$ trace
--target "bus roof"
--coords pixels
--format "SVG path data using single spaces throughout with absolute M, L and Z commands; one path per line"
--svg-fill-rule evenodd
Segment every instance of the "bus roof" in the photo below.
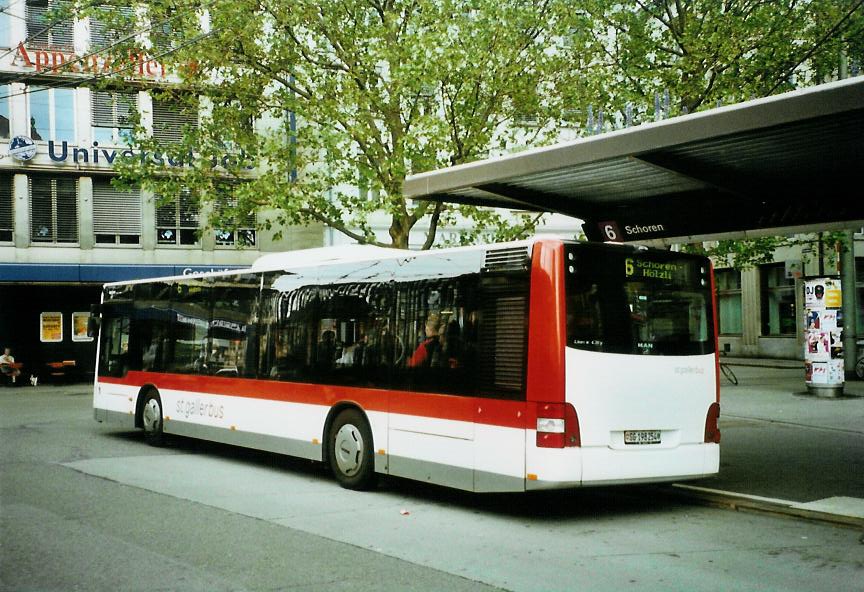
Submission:
M 261 257 L 254 262 L 251 271 L 256 272 L 291 270 L 330 265 L 377 260 L 412 258 L 475 250 L 482 251 L 493 249 L 506 249 L 528 247 L 540 238 L 534 237 L 529 239 L 504 243 L 498 243 L 441 249 L 418 251 L 380 247 L 369 245 L 350 245 L 327 247 L 268 254 Z
M 186 281 L 197 278 L 213 278 L 224 277 L 247 273 L 299 270 L 345 263 L 425 257 L 455 252 L 478 251 L 521 248 L 527 248 L 542 238 L 567 241 L 559 237 L 544 236 L 518 241 L 420 251 L 416 251 L 357 244 L 307 249 L 266 254 L 260 257 L 248 268 L 183 275 L 159 277 L 117 282 L 105 283 L 106 287 L 148 283 L 159 281 L 173 281 L 182 280 Z

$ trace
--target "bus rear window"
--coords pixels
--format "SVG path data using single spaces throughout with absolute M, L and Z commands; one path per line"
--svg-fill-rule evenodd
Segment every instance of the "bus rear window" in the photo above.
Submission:
M 611 353 L 653 355 L 698 355 L 714 352 L 714 337 L 710 287 L 709 263 L 706 259 L 669 252 L 632 250 L 582 245 L 567 246 L 566 267 L 567 333 L 569 346 L 577 349 Z

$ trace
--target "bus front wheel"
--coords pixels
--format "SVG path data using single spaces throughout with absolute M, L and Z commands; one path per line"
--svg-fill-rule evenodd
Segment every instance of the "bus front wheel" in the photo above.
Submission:
M 146 392 L 141 414 L 141 418 L 144 431 L 145 441 L 152 446 L 162 446 L 164 443 L 163 420 L 162 407 L 160 396 L 153 390 Z
M 375 477 L 372 435 L 368 422 L 360 411 L 356 409 L 347 409 L 339 413 L 332 425 L 329 434 L 328 459 L 330 467 L 338 483 L 344 488 L 356 490 L 362 490 L 367 489 L 373 485 Z

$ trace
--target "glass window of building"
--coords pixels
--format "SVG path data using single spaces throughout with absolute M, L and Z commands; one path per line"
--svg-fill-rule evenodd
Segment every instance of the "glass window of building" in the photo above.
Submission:
M 34 243 L 77 243 L 78 239 L 77 179 L 69 177 L 34 176 L 29 178 L 31 239 Z
M 12 175 L 4 173 L 0 175 L 0 242 L 9 242 L 13 241 L 14 235 L 14 215 L 13 192 L 13 186 Z
M 136 245 L 140 243 L 142 224 L 141 195 L 138 189 L 123 191 L 112 186 L 110 179 L 98 178 L 93 180 L 93 219 L 95 239 L 97 244 L 113 244 Z
M 715 277 L 718 299 L 719 333 L 727 335 L 740 335 L 742 331 L 742 304 L 741 275 L 740 271 L 732 269 L 718 269 L 715 273 Z
M 16 0 L 0 0 L 0 47 L 7 48 L 11 46 L 11 36 L 10 29 L 12 17 L 8 13 L 10 6 Z
M 175 198 L 169 201 L 163 197 L 157 196 L 157 222 L 157 241 L 159 245 L 195 245 L 198 240 L 199 216 L 199 207 L 188 190 L 184 190 Z
M 783 336 L 796 334 L 795 285 L 794 278 L 786 277 L 785 267 L 783 263 L 760 266 L 761 295 L 761 314 L 762 336 Z
M 26 0 L 26 14 L 27 36 L 29 46 L 50 49 L 72 51 L 74 47 L 74 24 L 73 19 L 66 17 L 57 17 L 57 11 L 70 5 L 67 0 Z
M 27 91 L 30 121 L 30 137 L 36 141 L 47 141 L 52 140 L 56 142 L 67 141 L 71 143 L 75 141 L 75 130 L 74 126 L 75 116 L 75 89 L 68 89 L 31 86 Z
M 111 17 L 107 19 L 89 16 L 89 43 L 90 51 L 97 51 L 118 43 L 130 34 L 127 27 L 134 25 L 134 8 L 130 6 L 105 6 L 100 8 L 111 11 Z
M 0 85 L 0 138 L 6 139 L 10 138 L 10 103 L 11 85 Z
M 164 144 L 174 144 L 182 141 L 185 128 L 198 129 L 198 116 L 197 111 L 177 101 L 153 99 L 153 138 Z
M 858 309 L 856 316 L 856 321 L 857 335 L 864 335 L 864 258 L 855 258 L 855 268 L 856 294 L 857 300 L 856 304 Z
M 151 15 L 151 26 L 149 36 L 153 51 L 157 57 L 168 52 L 178 47 L 180 40 L 180 36 L 174 25 L 177 19 L 177 14 L 171 9 L 165 11 L 159 16 Z
M 131 142 L 132 123 L 133 117 L 137 110 L 137 94 L 133 92 L 116 92 L 95 91 L 91 92 L 91 120 L 93 140 L 102 145 L 127 145 Z
M 230 188 L 226 188 L 215 208 L 215 218 L 213 222 L 216 244 L 223 246 L 255 246 L 257 237 L 256 226 L 256 216 L 254 211 L 242 211 L 238 206 L 238 199 L 230 194 Z

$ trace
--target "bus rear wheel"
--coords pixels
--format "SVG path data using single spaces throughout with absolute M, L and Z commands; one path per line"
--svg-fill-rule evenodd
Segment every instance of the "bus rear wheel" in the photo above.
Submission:
M 150 446 L 162 446 L 164 443 L 163 418 L 161 399 L 155 391 L 151 390 L 146 393 L 141 413 L 141 419 L 145 440 Z
M 344 488 L 356 490 L 368 489 L 374 484 L 375 478 L 372 434 L 368 422 L 360 411 L 356 409 L 346 409 L 338 414 L 329 431 L 328 459 L 331 470 L 338 483 Z

